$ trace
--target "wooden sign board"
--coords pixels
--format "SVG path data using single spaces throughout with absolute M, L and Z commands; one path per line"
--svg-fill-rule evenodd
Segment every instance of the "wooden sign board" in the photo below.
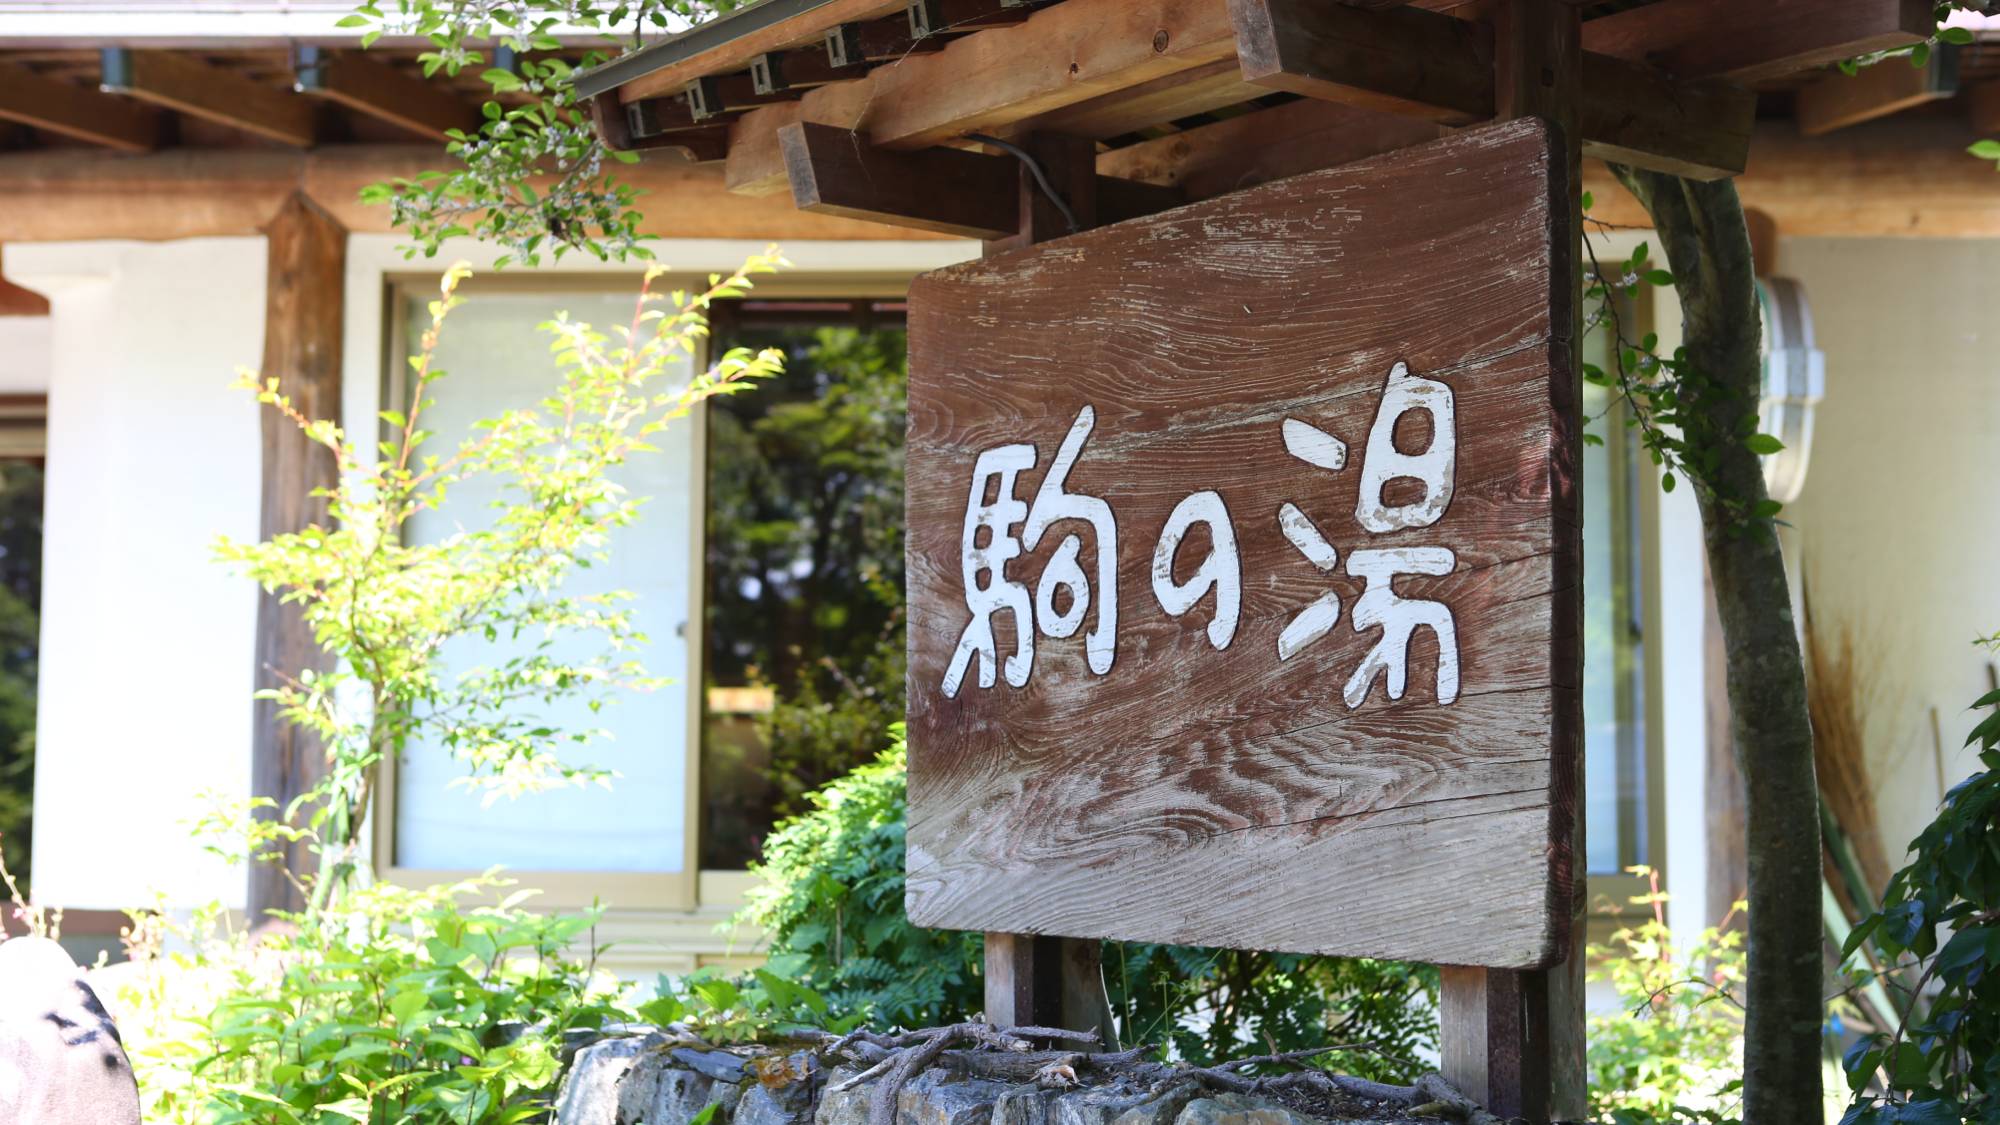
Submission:
M 928 274 L 911 288 L 908 463 L 909 741 L 908 914 L 925 926 L 1383 957 L 1504 968 L 1543 968 L 1564 956 L 1571 908 L 1580 661 L 1572 256 L 1566 167 L 1545 125 L 1527 118 Z

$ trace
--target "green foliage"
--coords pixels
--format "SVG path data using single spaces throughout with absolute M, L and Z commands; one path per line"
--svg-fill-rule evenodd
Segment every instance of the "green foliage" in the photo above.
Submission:
M 979 935 L 917 929 L 904 913 L 905 748 L 898 725 L 892 747 L 871 764 L 809 796 L 814 809 L 780 826 L 770 839 L 746 916 L 770 935 L 772 966 L 825 993 L 835 1004 L 881 1022 L 930 1026 L 971 1018 L 983 1007 L 982 944 Z M 1323 1056 L 1320 1063 L 1343 1072 L 1388 1080 L 1414 1078 L 1423 1068 L 1413 1060 L 1437 1043 L 1435 969 L 1399 963 L 1116 942 L 1105 949 L 1106 983 L 1125 1040 L 1160 1044 L 1170 1055 L 1203 1064 L 1256 1053 L 1352 1043 L 1356 1048 Z
M 1864 1036 L 1843 1059 L 1855 1098 L 1841 1125 L 1886 1125 L 1893 1122 L 2000 1124 L 2000 966 L 2000 690 L 1976 700 L 1974 708 L 1989 708 L 1966 742 L 1977 747 L 1982 770 L 1950 789 L 1934 821 L 1913 841 L 1911 862 L 1891 878 L 1879 911 L 1855 926 L 1842 950 L 1864 978 L 1877 977 L 1899 995 L 1899 1022 L 1893 1032 Z M 1862 957 L 1866 945 L 1896 961 L 1878 975 Z M 2000 649 L 2000 637 L 1981 642 Z
M 559 751 L 587 743 L 595 731 L 557 729 L 537 714 L 542 706 L 577 697 L 598 708 L 619 690 L 656 687 L 633 654 L 647 639 L 634 628 L 624 592 L 571 596 L 562 587 L 575 570 L 603 559 L 609 534 L 637 519 L 640 502 L 612 480 L 608 470 L 651 449 L 647 440 L 707 397 L 733 392 L 779 369 L 780 355 L 733 349 L 682 387 L 668 375 L 701 347 L 710 302 L 747 291 L 750 274 L 778 269 L 783 260 L 770 251 L 700 293 L 655 294 L 650 271 L 631 322 L 612 344 L 604 333 L 560 317 L 544 325 L 560 376 L 554 391 L 539 404 L 486 421 L 448 452 L 432 452 L 422 423 L 429 387 L 447 375 L 432 360 L 464 266 L 446 273 L 420 355 L 411 358 L 413 399 L 406 410 L 384 410 L 381 442 L 351 442 L 341 426 L 300 414 L 274 378 L 262 383 L 247 372 L 241 384 L 328 450 L 338 467 L 338 485 L 325 492 L 331 523 L 255 544 L 221 540 L 218 555 L 298 609 L 331 663 L 327 672 L 304 671 L 269 694 L 285 719 L 310 731 L 328 749 L 329 776 L 281 814 L 316 841 L 322 857 L 311 900 L 320 907 L 356 875 L 363 820 L 380 763 L 421 736 L 443 746 L 470 770 L 467 781 L 493 797 L 606 780 L 606 774 L 567 762 Z M 490 524 L 431 543 L 405 542 L 404 525 L 419 512 L 440 506 L 454 488 L 483 477 L 504 488 Z M 533 641 L 531 648 L 447 679 L 438 654 L 457 639 Z M 580 657 L 561 642 L 577 636 L 596 639 Z
M 1140 1042 L 1164 1044 L 1170 1056 L 1207 1066 L 1252 1053 L 1296 1051 L 1337 1044 L 1353 1045 L 1315 1058 L 1315 1064 L 1346 1074 L 1383 1081 L 1411 1082 L 1428 1068 L 1416 1060 L 1437 1045 L 1438 978 L 1434 967 L 1386 961 L 1139 943 L 1107 943 L 1104 953 L 1108 991 L 1124 1037 Z
M 386 32 L 427 38 L 433 49 L 419 56 L 426 74 L 456 75 L 474 65 L 494 95 L 483 103 L 483 123 L 476 131 L 449 130 L 446 150 L 458 167 L 367 187 L 363 200 L 391 205 L 394 225 L 407 230 L 415 241 L 405 254 L 434 256 L 445 239 L 470 235 L 505 246 L 510 253 L 500 260 L 538 265 L 544 252 L 558 258 L 578 249 L 601 259 L 651 258 L 639 243 L 636 191 L 613 176 L 614 165 L 635 161 L 635 154 L 609 151 L 600 143 L 570 84 L 575 72 L 608 61 L 612 53 L 593 49 L 573 63 L 556 56 L 558 30 L 614 37 L 627 28 L 636 47 L 640 32 L 669 30 L 679 22 L 735 7 L 737 0 L 367 0 L 341 21 L 341 26 L 367 28 L 361 39 L 365 48 Z M 487 52 L 481 46 L 512 51 L 512 67 Z
M 0 852 L 18 874 L 24 891 L 32 881 L 30 847 L 34 767 L 39 625 L 43 477 L 41 467 L 27 462 L 0 462 Z
M 1584 380 L 1610 389 L 1625 402 L 1624 425 L 1639 429 L 1641 446 L 1662 471 L 1661 488 L 1671 493 L 1684 478 L 1721 517 L 1721 525 L 1732 536 L 1750 530 L 1769 536 L 1782 505 L 1778 501 L 1739 496 L 1719 487 L 1715 478 L 1723 449 L 1737 442 L 1758 455 L 1771 455 L 1785 448 L 1778 438 L 1759 431 L 1760 418 L 1757 401 L 1727 402 L 1732 392 L 1692 364 L 1685 347 L 1662 353 L 1657 333 L 1629 336 L 1620 316 L 1620 299 L 1630 300 L 1649 287 L 1672 287 L 1675 276 L 1650 258 L 1649 244 L 1641 242 L 1627 259 L 1608 272 L 1598 261 L 1593 244 L 1585 238 L 1591 261 L 1586 290 L 1586 331 L 1603 328 L 1613 333 L 1613 370 L 1585 362 Z M 1734 432 L 1715 433 L 1710 410 L 1718 401 L 1733 408 Z M 1602 435 L 1585 432 L 1584 442 L 1602 445 Z M 1586 192 L 1583 201 L 1586 216 L 1592 199 Z
M 337 914 L 300 915 L 255 936 L 219 927 L 220 910 L 210 909 L 166 943 L 161 916 L 135 915 L 134 963 L 107 1001 L 119 1020 L 150 1122 L 332 1122 L 505 1123 L 539 1120 L 559 1075 L 558 1055 L 566 1033 L 626 1018 L 610 982 L 564 952 L 595 923 L 596 915 L 552 916 L 520 909 L 525 891 L 479 907 L 464 903 L 493 896 L 508 885 L 490 876 L 420 891 L 380 884 L 354 891 Z
M 892 729 L 893 745 L 878 758 L 806 797 L 811 810 L 782 824 L 766 841 L 763 861 L 754 869 L 765 881 L 751 892 L 744 916 L 769 934 L 772 967 L 808 983 L 841 1009 L 880 1023 L 920 1026 L 955 1021 L 978 1011 L 984 1001 L 979 971 L 981 940 L 978 935 L 914 927 L 903 909 L 906 817 L 905 750 L 900 725 Z
M 1647 867 L 1631 869 L 1651 880 L 1651 893 L 1630 900 L 1650 912 L 1643 922 L 1614 931 L 1608 946 L 1591 948 L 1590 956 L 1619 994 L 1621 1011 L 1591 1017 L 1588 1028 L 1589 1086 L 1593 1119 L 1619 1122 L 1715 1120 L 1734 1106 L 1741 1083 L 1743 1019 L 1738 995 L 1747 970 L 1741 931 L 1712 927 L 1687 949 L 1678 948 L 1666 923 L 1657 874 Z
M 802 1029 L 843 1033 L 865 1022 L 861 1013 L 847 1013 L 835 1018 L 830 1002 L 815 990 L 762 967 L 734 981 L 708 967 L 677 981 L 661 975 L 655 998 L 637 1006 L 637 1016 L 655 1027 L 684 1027 L 708 1042 L 741 1044 L 783 1042 Z

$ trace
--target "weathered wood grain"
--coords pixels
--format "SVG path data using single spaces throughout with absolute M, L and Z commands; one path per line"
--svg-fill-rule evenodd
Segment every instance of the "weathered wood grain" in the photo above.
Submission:
M 1568 777 L 1573 771 L 1578 637 L 1565 605 L 1578 576 L 1569 307 L 1556 279 L 1569 279 L 1568 172 L 1539 121 L 1495 126 L 927 275 L 912 286 L 908 496 L 910 620 L 910 914 L 920 925 L 1336 953 L 1523 968 L 1559 961 L 1568 943 Z M 1085 646 L 1100 601 L 1096 538 L 1082 522 L 1058 523 L 1003 571 L 1031 592 L 1072 529 L 1094 600 L 1075 636 L 1037 635 L 1027 682 L 982 687 L 970 672 L 951 698 L 941 685 L 969 618 L 960 547 L 979 452 L 1018 441 L 1036 449 L 1013 494 L 1028 505 L 1085 405 L 1095 419 L 1064 490 L 1107 501 L 1117 522 L 1117 622 L 1109 668 L 1094 671 Z M 1380 634 L 1352 623 L 1363 584 L 1340 564 L 1323 571 L 1280 527 L 1279 510 L 1291 503 L 1337 552 L 1443 546 L 1456 553 L 1450 572 L 1394 579 L 1398 597 L 1441 601 L 1453 614 L 1460 684 L 1450 703 L 1438 685 L 1439 645 L 1429 629 L 1414 633 L 1405 695 L 1391 701 L 1380 677 L 1355 707 L 1342 688 Z M 1436 524 L 1371 534 L 1356 521 L 1368 436 L 1393 364 L 1452 388 L 1458 450 L 1450 500 Z M 1178 502 L 1203 489 L 1221 495 L 1242 569 L 1237 623 L 1224 649 L 1211 640 L 1215 593 L 1171 617 L 1153 593 L 1154 547 Z M 1280 660 L 1278 639 L 1294 615 L 1330 591 L 1342 602 L 1334 628 Z M 1317 467 L 1286 451 L 1287 418 L 1345 442 L 1343 468 Z M 1173 557 L 1172 580 L 1187 582 L 1213 547 L 1209 529 L 1196 524 Z M 1418 452 L 1432 440 L 1429 423 L 1405 417 L 1395 447 Z M 1015 651 L 1012 617 L 994 616 L 997 654 Z
M 267 291 L 262 377 L 273 381 L 308 418 L 335 418 L 340 412 L 346 229 L 300 191 L 290 196 L 268 226 Z M 273 409 L 260 411 L 262 474 L 261 539 L 331 524 L 324 492 L 338 483 L 338 467 L 332 454 Z M 284 720 L 275 701 L 259 698 L 253 704 L 251 792 L 283 809 L 327 776 L 325 747 L 312 731 Z M 322 672 L 330 664 L 297 606 L 265 591 L 259 595 L 255 644 L 255 687 L 259 692 L 278 689 L 307 671 Z M 263 921 L 268 910 L 303 910 L 297 879 L 314 869 L 316 857 L 306 840 L 284 846 L 282 863 L 261 862 L 249 864 L 247 910 L 252 921 Z

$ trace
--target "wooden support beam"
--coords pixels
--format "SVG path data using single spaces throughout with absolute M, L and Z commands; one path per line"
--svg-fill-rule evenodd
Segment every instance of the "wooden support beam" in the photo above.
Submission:
M 1027 222 L 1019 210 L 1025 198 L 1037 207 L 1035 223 L 1050 238 L 1048 200 L 1039 192 L 1024 197 L 1017 182 L 1025 170 L 1016 158 L 948 148 L 903 152 L 873 148 L 848 131 L 811 123 L 792 123 L 779 131 L 795 206 L 809 212 L 842 216 L 938 233 L 993 240 L 1015 237 Z M 1070 183 L 1064 199 L 1073 209 L 1088 208 L 1082 224 L 1101 213 L 1106 222 L 1159 211 L 1180 202 L 1181 194 L 1172 188 L 1098 177 L 1093 170 L 1094 153 L 1086 149 L 1062 170 L 1071 176 L 1081 166 L 1087 179 Z M 1055 175 L 1055 160 L 1044 153 L 1044 170 Z
M 276 88 L 201 62 L 184 53 L 162 50 L 133 50 L 125 48 L 106 48 L 102 54 L 102 89 L 185 114 L 192 115 L 299 148 L 311 147 L 315 138 L 313 103 Z
M 136 155 L 77 149 L 43 150 L 0 154 L 0 242 L 125 238 L 147 240 L 256 235 L 299 187 L 351 232 L 390 232 L 390 207 L 359 202 L 362 187 L 443 168 L 449 159 L 436 144 L 323 146 L 307 152 L 270 147 L 197 150 L 174 148 Z M 643 194 L 641 231 L 649 236 L 769 241 L 922 239 L 934 237 L 910 230 L 798 211 L 788 196 L 756 198 L 726 192 L 720 165 L 693 165 L 666 154 L 648 154 L 637 164 L 617 166 L 615 177 Z
M 1011 159 L 957 149 L 937 148 L 908 153 L 877 149 L 847 131 L 808 122 L 787 125 L 778 132 L 795 205 L 804 211 L 856 218 L 965 237 L 987 239 L 1011 235 L 1017 227 L 1017 195 Z
M 1326 168 L 1436 139 L 1449 130 L 1415 118 L 1369 111 L 1329 102 L 1301 100 L 1102 153 L 1096 164 L 1102 175 L 1180 187 L 1190 200 L 1202 199 L 1277 179 Z
M 1564 959 L 1548 969 L 1529 971 L 1445 966 L 1441 972 L 1440 1035 L 1441 1073 L 1496 1116 L 1540 1122 L 1586 1120 L 1584 969 L 1585 880 L 1581 870 L 1584 842 L 1581 799 L 1584 788 L 1581 697 L 1574 689 L 1556 695 L 1551 768 L 1557 777 L 1550 809 L 1552 839 L 1567 841 L 1568 864 L 1554 875 L 1552 913 L 1568 919 Z M 1582 94 L 1588 78 L 1577 11 L 1562 0 L 1502 0 L 1494 12 L 1494 115 L 1502 120 L 1532 115 L 1551 122 L 1566 144 L 1566 174 L 1557 177 L 1558 205 L 1568 208 L 1567 236 L 1555 250 L 1569 266 L 1557 270 L 1551 302 L 1569 341 L 1581 338 L 1580 208 L 1578 191 L 1583 149 L 1577 139 L 1589 108 Z M 1571 465 L 1581 462 L 1582 380 L 1574 352 L 1557 360 L 1550 401 L 1555 415 L 1566 420 L 1564 459 Z M 1550 623 L 1554 636 L 1580 637 L 1583 605 L 1581 576 L 1569 574 L 1557 578 Z M 1554 646 L 1553 683 L 1581 683 L 1581 642 Z
M 123 99 L 73 84 L 45 78 L 17 64 L 0 62 L 0 119 L 126 152 L 141 152 L 157 147 L 161 122 L 156 112 Z
M 309 419 L 341 418 L 341 355 L 347 230 L 301 192 L 293 192 L 267 227 L 268 257 L 262 378 L 273 381 Z M 261 538 L 330 524 L 326 499 L 313 493 L 338 484 L 338 468 L 330 452 L 274 410 L 261 410 L 262 460 Z M 274 801 L 279 810 L 314 787 L 327 774 L 324 748 L 308 730 L 283 720 L 274 701 L 260 698 L 253 703 L 251 793 Z M 297 608 L 267 592 L 259 596 L 256 633 L 255 687 L 259 692 L 283 686 L 305 670 L 323 671 L 330 665 Z M 302 841 L 285 847 L 283 869 L 268 861 L 250 864 L 247 911 L 253 922 L 262 920 L 268 910 L 302 910 L 304 904 L 287 873 L 311 873 L 317 861 Z
M 1817 136 L 1896 113 L 1925 103 L 1951 97 L 1957 92 L 1957 49 L 1948 44 L 1933 51 L 1924 66 L 1912 66 L 1907 58 L 1890 57 L 1850 75 L 1836 71 L 1822 75 L 1798 91 L 1795 108 L 1799 131 L 1803 136 Z
M 1119 1046 L 1101 967 L 1102 941 L 988 931 L 984 937 L 986 1019 L 994 1024 L 1051 1026 L 1069 1030 L 1096 1030 L 1099 1034 L 1098 1050 L 1116 1050 Z M 1068 219 L 1057 213 L 1031 175 L 1023 169 L 1005 179 L 1017 225 L 1006 237 L 988 241 L 982 252 L 988 256 L 1070 234 L 1069 218 L 1085 230 L 1101 222 L 1092 144 L 1079 138 L 1037 133 L 1019 140 L 1043 167 L 1049 182 L 1065 195 L 1071 213 Z
M 1661 0 L 1588 21 L 1583 26 L 1583 44 L 1587 51 L 1651 64 L 1679 78 L 1720 78 L 1749 85 L 1873 52 L 1909 46 L 1930 36 L 1934 25 L 1930 0 Z
M 294 92 L 327 101 L 392 124 L 416 135 L 443 140 L 452 129 L 475 135 L 483 121 L 479 108 L 454 95 L 440 83 L 427 81 L 354 53 L 328 51 L 311 46 L 300 48 L 294 71 Z
M 1228 0 L 1245 76 L 1262 85 L 1361 108 L 1396 112 L 1440 122 L 1461 123 L 1485 119 L 1495 114 L 1493 44 L 1488 26 L 1417 8 L 1373 10 L 1301 0 Z M 1755 114 L 1754 94 L 1730 85 L 1681 83 L 1645 65 L 1607 56 L 1584 54 L 1582 68 L 1585 113 L 1580 125 L 1585 154 L 1696 178 L 1718 178 L 1742 171 Z
M 1629 164 L 1700 180 L 1740 174 L 1748 159 L 1756 107 L 1755 94 L 1741 87 L 1714 82 L 1679 82 L 1654 68 L 1587 52 L 1582 58 L 1583 97 L 1580 124 L 1584 155 L 1609 162 Z
M 1287 0 L 1230 0 L 1228 7 L 1237 35 L 1243 77 L 1265 87 L 1353 106 L 1452 124 L 1468 124 L 1494 115 L 1493 49 L 1490 29 L 1478 23 L 1407 7 L 1375 9 Z
M 1020 125 L 1030 130 L 1101 139 L 1115 137 L 1168 122 L 1246 103 L 1269 94 L 1267 89 L 1246 82 L 1234 58 L 1167 75 L 1025 120 Z

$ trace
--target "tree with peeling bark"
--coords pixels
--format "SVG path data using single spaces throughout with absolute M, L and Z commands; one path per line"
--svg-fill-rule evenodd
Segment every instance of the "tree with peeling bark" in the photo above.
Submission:
M 1823 947 L 1821 937 L 1821 853 L 1817 790 L 1803 663 L 1782 556 L 1759 457 L 1777 443 L 1756 430 L 1762 377 L 1762 330 L 1749 235 L 1734 181 L 1701 182 L 1618 165 L 1612 170 L 1652 216 L 1671 272 L 1645 270 L 1643 250 L 1621 278 L 1593 278 L 1593 291 L 1608 302 L 1613 290 L 1646 281 L 1673 285 L 1683 308 L 1683 345 L 1668 357 L 1658 354 L 1653 340 L 1619 342 L 1615 373 L 1590 375 L 1614 384 L 1632 404 L 1648 448 L 1667 471 L 1662 483 L 1671 489 L 1677 472 L 1695 487 L 1701 508 L 1706 551 L 1724 637 L 1731 729 L 1745 781 L 1748 861 L 1748 963 L 1744 1060 L 1744 1121 L 1820 1121 L 1822 1114 Z

